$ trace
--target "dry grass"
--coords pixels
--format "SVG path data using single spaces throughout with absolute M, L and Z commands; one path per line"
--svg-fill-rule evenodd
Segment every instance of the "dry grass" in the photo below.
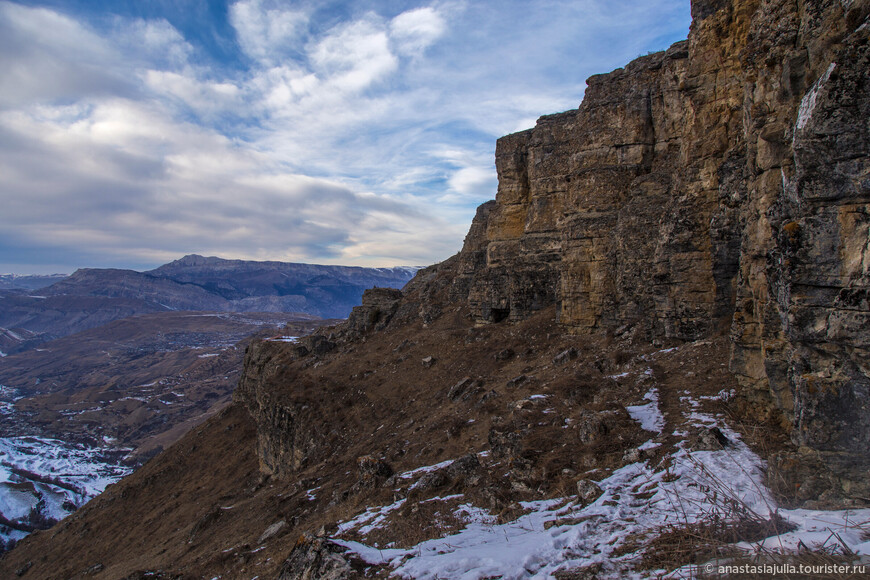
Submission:
M 403 508 L 390 513 L 380 526 L 370 532 L 364 537 L 351 533 L 346 536 L 351 539 L 357 539 L 375 547 L 409 548 L 427 540 L 441 538 L 455 533 L 465 528 L 467 522 L 457 510 L 458 506 L 464 501 L 459 497 L 445 501 L 431 500 L 410 504 L 406 503 Z

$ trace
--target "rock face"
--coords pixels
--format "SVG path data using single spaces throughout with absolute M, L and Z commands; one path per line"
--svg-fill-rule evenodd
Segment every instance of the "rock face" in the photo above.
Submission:
M 693 26 L 688 40 L 631 62 L 625 68 L 591 78 L 579 109 L 542 117 L 533 129 L 500 138 L 495 151 L 499 183 L 496 199 L 479 207 L 461 252 L 443 263 L 422 270 L 403 290 L 369 292 L 336 340 L 349 340 L 420 316 L 426 324 L 444 314 L 451 305 L 467 305 L 478 324 L 516 322 L 553 305 L 563 329 L 576 334 L 617 334 L 648 343 L 663 339 L 694 340 L 730 331 L 732 345 L 731 370 L 740 381 L 742 404 L 760 418 L 779 421 L 790 429 L 802 457 L 778 457 L 777 465 L 824 465 L 817 494 L 870 498 L 867 449 L 870 445 L 870 292 L 870 156 L 870 38 L 870 1 L 696 0 L 692 2 Z
M 689 40 L 636 60 L 622 69 L 590 78 L 581 108 L 541 118 L 533 129 L 499 139 L 495 153 L 500 186 L 495 201 L 481 206 L 463 249 L 448 265 L 454 274 L 450 295 L 454 301 L 467 301 L 481 324 L 522 319 L 542 308 L 556 303 L 559 322 L 575 333 L 635 330 L 647 340 L 663 337 L 693 340 L 730 327 L 733 339 L 732 371 L 740 378 L 746 399 L 762 414 L 779 413 L 793 428 L 793 440 L 831 467 L 830 484 L 848 495 L 867 497 L 870 407 L 868 203 L 870 199 L 870 80 L 868 2 L 719 1 L 693 2 L 693 25 Z

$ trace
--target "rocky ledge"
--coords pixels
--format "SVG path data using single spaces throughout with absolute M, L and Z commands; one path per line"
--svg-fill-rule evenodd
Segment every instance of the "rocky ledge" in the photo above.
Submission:
M 867 449 L 870 445 L 870 325 L 870 214 L 870 97 L 869 2 L 695 1 L 690 38 L 662 52 L 641 57 L 622 69 L 589 78 L 585 98 L 578 109 L 540 118 L 535 128 L 501 138 L 495 151 L 499 182 L 496 200 L 480 206 L 460 254 L 418 273 L 404 291 L 380 290 L 368 292 L 345 326 L 314 340 L 321 351 L 421 317 L 427 324 L 454 306 L 466 306 L 478 324 L 514 323 L 553 305 L 560 327 L 573 334 L 626 338 L 638 344 L 658 344 L 665 340 L 693 341 L 730 332 L 732 373 L 738 378 L 743 410 L 761 421 L 777 421 L 788 430 L 799 452 L 773 457 L 797 486 L 812 479 L 801 491 L 804 500 L 861 501 L 870 498 Z M 290 440 L 275 426 L 283 420 L 261 402 L 271 396 L 244 385 L 262 384 L 263 353 L 255 348 L 249 355 L 248 376 L 238 394 L 281 442 Z

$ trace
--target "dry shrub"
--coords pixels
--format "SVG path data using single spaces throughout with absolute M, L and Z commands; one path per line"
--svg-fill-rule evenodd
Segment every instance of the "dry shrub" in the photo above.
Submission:
M 789 524 L 777 515 L 767 519 L 761 518 L 746 511 L 741 511 L 735 519 L 718 517 L 710 520 L 695 523 L 669 526 L 648 545 L 640 564 L 640 569 L 662 569 L 673 570 L 682 566 L 735 556 L 740 553 L 732 545 L 738 542 L 754 542 L 790 531 Z
M 774 512 L 769 518 L 758 514 L 729 487 L 727 483 L 717 478 L 701 463 L 695 461 L 695 466 L 710 484 L 706 489 L 703 505 L 707 506 L 707 512 L 699 520 L 666 527 L 650 542 L 642 557 L 640 568 L 673 570 L 683 566 L 738 556 L 740 552 L 733 545 L 739 542 L 751 543 L 791 531 L 795 528 Z

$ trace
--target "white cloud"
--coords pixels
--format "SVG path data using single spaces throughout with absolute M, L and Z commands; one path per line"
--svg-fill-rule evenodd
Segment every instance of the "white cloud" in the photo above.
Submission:
M 397 46 L 399 51 L 404 54 L 418 55 L 431 45 L 446 32 L 446 23 L 444 17 L 432 7 L 424 7 L 404 12 L 395 17 L 390 23 L 390 37 Z
M 27 105 L 34 101 L 63 99 L 72 100 L 90 95 L 132 92 L 131 82 L 119 71 L 120 61 L 107 41 L 72 19 L 47 9 L 26 7 L 6 2 L 0 2 L 0 68 L 3 72 L 3 87 L 0 91 L 0 107 L 8 108 Z
M 328 81 L 330 89 L 353 92 L 359 91 L 384 78 L 397 69 L 399 59 L 390 51 L 388 38 L 384 28 L 366 18 L 335 28 L 315 45 L 309 56 L 316 72 Z
M 229 109 L 241 104 L 242 90 L 232 82 L 212 82 L 200 80 L 192 76 L 169 71 L 148 70 L 143 73 L 146 85 L 157 92 L 177 99 L 199 112 L 210 112 Z
M 409 5 L 398 15 L 382 0 L 341 6 L 308 2 L 292 7 L 268 0 L 241 0 L 229 8 L 230 39 L 246 57 L 230 64 L 211 62 L 202 45 L 163 19 L 98 19 L 101 28 L 51 10 L 0 2 L 0 64 L 6 80 L 0 87 L 0 253 L 9 238 L 59 254 L 75 247 L 78 256 L 130 256 L 153 265 L 192 251 L 230 257 L 369 264 L 426 264 L 449 256 L 460 247 L 476 204 L 495 196 L 494 143 L 501 134 L 529 127 L 537 116 L 578 106 L 587 75 L 606 71 L 654 47 L 656 22 L 676 18 L 674 3 L 627 0 L 625 6 L 593 0 L 533 4 L 513 0 Z
M 113 37 L 114 45 L 123 50 L 130 58 L 132 54 L 143 64 L 152 67 L 165 67 L 178 69 L 185 66 L 194 49 L 172 25 L 165 20 L 149 21 L 139 19 L 128 22 L 117 19 Z
M 262 0 L 242 0 L 231 5 L 229 11 L 230 22 L 236 31 L 239 44 L 249 57 L 267 64 L 273 64 L 289 52 L 297 48 L 304 39 L 308 18 L 306 12 L 286 9 L 280 7 L 268 8 Z

